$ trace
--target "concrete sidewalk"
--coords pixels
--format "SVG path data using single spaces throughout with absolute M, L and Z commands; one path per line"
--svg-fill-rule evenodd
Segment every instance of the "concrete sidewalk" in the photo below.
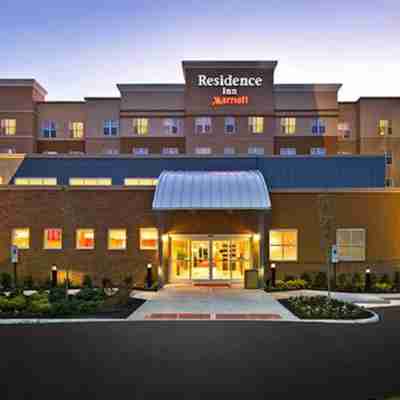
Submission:
M 163 315 L 167 316 L 170 315 L 179 314 L 177 318 L 170 319 L 180 319 L 179 315 L 187 316 L 194 315 L 193 319 L 200 319 L 206 315 L 210 315 L 210 319 L 231 319 L 230 314 L 233 319 L 246 319 L 246 314 L 248 319 L 265 319 L 298 320 L 298 318 L 291 313 L 269 294 L 262 290 L 248 290 L 241 288 L 194 287 L 190 285 L 166 285 L 162 290 L 151 294 L 146 302 L 133 313 L 128 319 L 131 320 L 139 320 L 152 319 L 151 315 L 159 315 L 161 320 Z M 262 316 L 268 315 L 272 318 L 266 318 Z M 255 318 L 250 318 L 252 314 Z M 237 318 L 233 318 L 236 314 Z

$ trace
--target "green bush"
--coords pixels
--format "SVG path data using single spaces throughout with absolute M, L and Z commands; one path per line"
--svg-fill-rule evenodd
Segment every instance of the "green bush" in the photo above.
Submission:
M 380 276 L 378 283 L 380 283 L 391 284 L 391 280 L 388 274 L 384 274 Z
M 345 289 L 347 287 L 348 283 L 348 275 L 344 273 L 340 273 L 342 274 L 339 274 L 337 279 L 338 287 L 338 288 L 343 289 Z
M 399 271 L 395 271 L 394 276 L 393 282 L 394 286 L 394 287 L 396 290 L 400 290 L 400 273 Z
M 48 314 L 50 311 L 51 305 L 47 298 L 43 298 L 39 299 L 31 299 L 31 300 L 27 308 L 27 311 L 35 314 Z
M 305 281 L 301 279 L 294 279 L 296 280 L 291 280 L 286 282 L 286 285 L 288 289 L 296 289 L 300 290 L 301 289 L 305 289 L 306 287 L 306 281 Z
M 327 274 L 324 272 L 318 272 L 315 276 L 312 284 L 313 288 L 322 289 L 326 289 L 327 287 Z
M 84 288 L 93 288 L 93 283 L 91 278 L 90 275 L 84 275 L 83 279 L 83 283 L 82 284 Z
M 310 286 L 312 282 L 312 277 L 310 273 L 305 272 L 301 274 L 300 279 L 306 282 L 307 286 Z
M 373 288 L 374 290 L 380 293 L 388 293 L 392 292 L 393 286 L 392 288 L 392 284 L 389 283 L 379 282 L 375 284 Z
M 77 310 L 79 314 L 88 314 L 95 313 L 97 310 L 99 306 L 100 302 L 96 301 L 86 301 L 84 302 L 80 302 L 77 307 Z
M 294 275 L 287 274 L 286 276 L 285 274 L 284 280 L 285 282 L 289 281 L 293 281 L 297 279 L 296 278 Z
M 275 283 L 275 288 L 283 290 L 286 290 L 287 288 L 286 282 L 282 280 L 276 280 Z
M 33 277 L 31 276 L 26 276 L 23 281 L 23 285 L 24 289 L 31 290 L 34 288 L 34 284 Z
M 66 299 L 66 288 L 61 287 L 57 287 L 51 289 L 48 297 L 50 302 L 53 303 Z
M 0 283 L 2 287 L 4 290 L 8 290 L 11 289 L 12 285 L 12 278 L 10 274 L 5 272 L 2 272 L 0 276 Z
M 3 297 L 0 298 L 0 311 L 5 312 L 18 312 L 22 311 L 26 308 L 27 302 L 25 296 L 21 295 L 15 295 L 17 296 L 11 298 Z
M 361 273 L 357 272 L 353 274 L 351 283 L 353 291 L 363 291 L 365 286 L 365 284 L 362 276 Z
M 75 297 L 77 300 L 88 301 L 101 301 L 103 300 L 105 296 L 103 291 L 98 289 L 84 288 L 79 291 Z

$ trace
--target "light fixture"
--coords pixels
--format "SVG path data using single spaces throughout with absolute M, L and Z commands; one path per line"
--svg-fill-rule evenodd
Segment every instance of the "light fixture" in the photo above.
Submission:
M 55 265 L 53 265 L 51 269 L 53 270 L 51 271 L 57 271 L 57 266 Z
M 150 263 L 147 264 L 147 269 L 152 269 L 152 264 Z
M 276 264 L 274 263 L 273 262 L 270 266 L 271 269 L 275 269 L 276 268 Z
M 253 234 L 253 238 L 255 241 L 259 241 L 261 237 L 261 235 L 257 233 L 258 234 Z
M 162 237 L 162 241 L 164 242 L 168 241 L 169 236 L 167 235 L 169 234 L 163 234 Z
M 370 268 L 366 268 L 366 271 L 364 271 L 368 274 L 370 274 L 371 271 Z

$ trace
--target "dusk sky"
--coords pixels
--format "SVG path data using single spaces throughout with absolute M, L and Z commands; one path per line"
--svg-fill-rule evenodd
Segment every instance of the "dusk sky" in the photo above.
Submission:
M 116 83 L 158 83 L 183 82 L 181 63 L 182 59 L 203 60 L 278 60 L 275 83 L 344 83 L 339 95 L 339 100 L 355 100 L 361 96 L 400 96 L 400 0 L 338 0 L 331 2 L 308 0 L 282 0 L 242 1 L 206 0 L 164 1 L 110 0 L 28 1 L 0 0 L 0 78 L 35 78 L 49 91 L 48 100 L 79 100 L 86 96 L 118 96 Z

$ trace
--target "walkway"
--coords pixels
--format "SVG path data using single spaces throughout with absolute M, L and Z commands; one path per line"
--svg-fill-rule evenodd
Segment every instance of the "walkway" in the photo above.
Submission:
M 134 320 L 228 320 L 299 320 L 270 295 L 261 290 L 248 290 L 241 288 L 194 287 L 190 285 L 166 285 L 163 289 L 147 296 L 148 300 L 127 319 Z

